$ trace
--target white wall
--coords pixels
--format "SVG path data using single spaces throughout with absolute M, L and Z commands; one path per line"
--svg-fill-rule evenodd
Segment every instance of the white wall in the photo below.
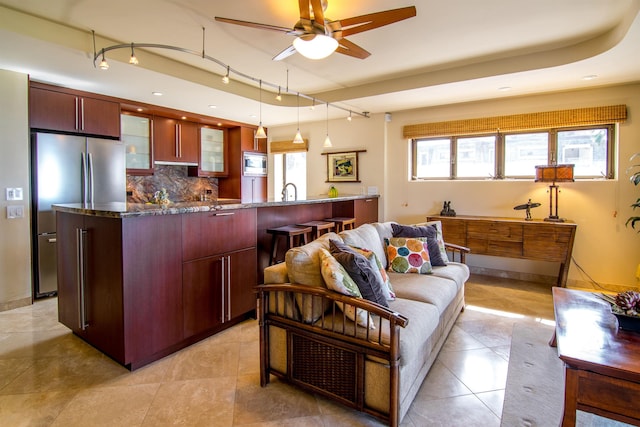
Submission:
M 31 303 L 31 276 L 30 227 L 30 202 L 28 103 L 28 75 L 0 70 L 0 130 L 0 150 L 2 154 L 0 160 L 0 311 L 13 308 Z M 21 187 L 23 191 L 23 201 L 7 201 L 5 195 L 6 187 Z M 24 206 L 25 218 L 7 219 L 7 206 L 11 204 Z
M 509 98 L 404 111 L 393 112 L 391 122 L 385 122 L 384 115 L 375 115 L 370 119 L 354 119 L 351 123 L 336 120 L 330 121 L 330 135 L 336 149 L 366 148 L 367 152 L 362 155 L 360 172 L 366 186 L 377 185 L 382 193 L 380 219 L 408 223 L 424 221 L 426 216 L 439 213 L 445 200 L 461 215 L 479 215 L 509 217 L 521 217 L 524 213 L 512 210 L 514 206 L 524 203 L 530 198 L 543 206 L 531 211 L 534 218 L 548 217 L 549 201 L 546 186 L 532 181 L 445 181 L 409 182 L 409 142 L 402 137 L 402 127 L 410 124 L 596 106 L 627 104 L 628 120 L 619 127 L 619 180 L 589 180 L 561 185 L 559 214 L 578 224 L 573 256 L 589 275 L 599 283 L 627 286 L 637 286 L 635 274 L 640 258 L 640 235 L 624 225 L 632 210 L 629 205 L 639 197 L 638 190 L 629 181 L 625 172 L 632 154 L 640 151 L 640 122 L 633 114 L 640 111 L 640 83 L 614 87 Z M 303 136 L 311 139 L 308 161 L 310 194 L 321 193 L 327 190 L 325 157 L 320 155 L 325 133 L 325 122 L 300 125 Z M 473 255 L 468 263 L 473 266 L 530 274 L 557 275 L 558 264 Z M 294 137 L 294 127 L 270 128 L 270 136 L 275 140 Z M 569 271 L 569 283 L 589 282 L 589 278 L 572 265 Z M 358 193 L 358 185 L 341 183 L 338 187 L 341 192 Z

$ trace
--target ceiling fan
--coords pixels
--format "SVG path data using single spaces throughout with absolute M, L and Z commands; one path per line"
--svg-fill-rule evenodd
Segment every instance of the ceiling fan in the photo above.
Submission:
M 272 58 L 275 60 L 282 60 L 297 52 L 310 59 L 320 59 L 328 56 L 335 51 L 342 54 L 361 59 L 367 58 L 371 54 L 361 47 L 345 38 L 346 37 L 416 16 L 416 8 L 413 6 L 373 13 L 355 17 L 331 21 L 324 16 L 327 6 L 327 0 L 298 0 L 300 13 L 300 18 L 293 28 L 288 28 L 271 25 L 220 17 L 215 17 L 216 21 L 255 28 L 279 32 L 295 36 L 293 44 Z

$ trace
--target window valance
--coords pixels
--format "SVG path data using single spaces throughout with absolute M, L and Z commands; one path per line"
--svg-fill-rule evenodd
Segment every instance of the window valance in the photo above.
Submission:
M 304 152 L 308 151 L 308 140 L 304 138 L 304 143 L 295 143 L 291 140 L 281 141 L 274 141 L 270 142 L 270 153 L 277 154 L 281 153 L 298 152 Z
M 497 131 L 508 132 L 563 127 L 582 126 L 613 123 L 626 121 L 627 116 L 626 105 L 607 106 L 583 108 L 491 117 L 419 124 L 403 126 L 403 137 L 409 139 L 431 137 L 465 135 L 492 133 Z

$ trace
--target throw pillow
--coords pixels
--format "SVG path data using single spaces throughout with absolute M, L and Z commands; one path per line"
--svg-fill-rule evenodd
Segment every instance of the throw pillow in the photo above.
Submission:
M 429 259 L 429 255 L 427 245 L 427 238 L 422 237 L 416 238 L 397 237 L 384 240 L 387 245 L 387 249 L 389 261 L 389 270 L 401 273 L 432 274 L 432 267 Z
M 389 277 L 385 269 L 375 253 L 368 249 L 351 246 L 350 247 L 367 258 L 372 267 L 380 276 L 383 285 L 382 288 L 383 293 L 388 301 L 392 301 L 395 300 L 396 296 L 391 284 Z
M 344 268 L 348 274 L 355 282 L 364 298 L 377 303 L 385 307 L 389 307 L 386 299 L 382 291 L 382 282 L 379 275 L 376 275 L 375 270 L 364 256 L 358 253 L 346 245 L 335 240 L 330 239 L 330 252 Z
M 437 231 L 437 238 L 438 244 L 442 258 L 445 263 L 449 261 L 445 246 L 445 242 L 443 236 L 442 225 L 441 221 L 430 221 L 424 224 L 427 225 L 431 225 L 435 227 Z
M 352 296 L 358 298 L 363 298 L 355 282 L 351 278 L 339 262 L 325 249 L 321 248 L 319 253 L 321 264 L 321 273 L 328 288 L 342 294 Z M 367 311 L 355 308 L 354 306 L 337 301 L 336 304 L 340 310 L 344 312 L 347 318 L 355 322 L 359 325 L 365 327 L 369 326 L 370 329 L 376 329 L 373 320 L 369 315 Z
M 430 261 L 432 266 L 446 266 L 446 262 L 442 257 L 437 237 L 437 230 L 435 225 L 427 225 L 415 226 L 403 225 L 392 223 L 393 237 L 405 237 L 409 238 L 424 237 L 428 238 L 427 244 Z

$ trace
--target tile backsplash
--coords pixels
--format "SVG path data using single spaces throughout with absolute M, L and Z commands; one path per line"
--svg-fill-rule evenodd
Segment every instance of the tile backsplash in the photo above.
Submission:
M 209 200 L 216 200 L 218 196 L 218 182 L 217 178 L 206 178 L 192 177 L 188 176 L 186 166 L 155 165 L 153 176 L 137 176 L 127 175 L 127 191 L 133 194 L 127 197 L 128 203 L 144 203 L 153 201 L 153 197 L 155 192 L 165 188 L 169 195 L 169 199 L 174 202 L 178 202 L 195 201 L 200 200 L 201 195 L 209 190 L 211 193 L 206 195 Z

